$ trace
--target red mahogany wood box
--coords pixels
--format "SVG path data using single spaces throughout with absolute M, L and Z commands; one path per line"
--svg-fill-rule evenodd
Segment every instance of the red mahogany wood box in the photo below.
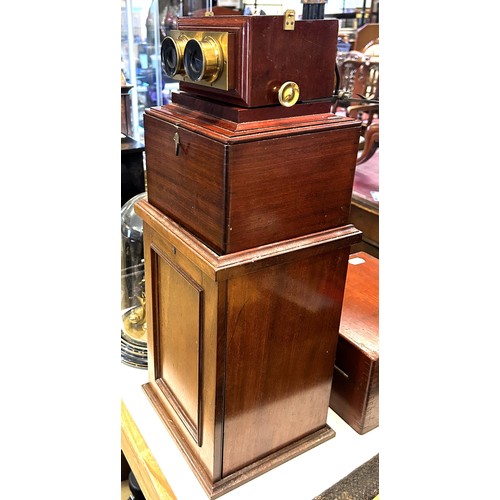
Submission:
M 328 103 L 304 104 L 286 108 L 279 106 L 260 109 L 242 109 L 179 93 L 171 104 L 147 110 L 144 117 L 147 172 L 148 202 L 191 232 L 217 253 L 225 254 L 293 238 L 347 224 L 349 215 L 361 122 L 332 114 Z
M 379 267 L 378 259 L 364 252 L 359 252 L 351 255 L 349 259 L 337 350 L 330 402 L 330 407 L 361 435 L 379 426 Z
M 143 388 L 208 495 L 215 498 L 334 436 L 334 431 L 326 424 L 347 264 L 351 245 L 361 239 L 361 233 L 351 224 L 227 255 L 219 255 L 144 199 L 134 206 L 144 222 L 148 341 L 148 382 Z
M 188 17 L 178 18 L 177 29 L 188 33 L 201 32 L 207 35 L 214 32 L 228 32 L 228 46 L 224 58 L 224 70 L 227 74 L 227 90 L 216 89 L 217 81 L 210 85 L 202 85 L 181 79 L 179 89 L 243 107 L 258 107 L 278 104 L 278 94 L 280 86 L 289 80 L 294 82 L 300 87 L 300 100 L 310 100 L 332 96 L 335 80 L 335 66 L 337 50 L 338 19 L 295 20 L 291 30 L 284 29 L 284 16 L 234 16 Z

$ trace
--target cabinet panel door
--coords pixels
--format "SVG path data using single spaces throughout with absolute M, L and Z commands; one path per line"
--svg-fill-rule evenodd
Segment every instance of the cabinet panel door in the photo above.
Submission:
M 159 295 L 157 305 L 158 311 L 156 320 L 158 329 L 157 344 L 157 353 L 159 360 L 157 375 L 158 385 L 197 444 L 201 445 L 201 375 L 200 364 L 202 348 L 202 339 L 203 289 L 179 267 L 167 259 L 157 257 L 157 274 Z

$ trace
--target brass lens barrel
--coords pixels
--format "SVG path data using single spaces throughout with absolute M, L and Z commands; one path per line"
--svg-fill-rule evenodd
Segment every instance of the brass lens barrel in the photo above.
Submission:
M 223 66 L 223 54 L 222 49 L 218 41 L 209 36 L 205 36 L 202 40 L 192 39 L 187 42 L 184 49 L 184 68 L 187 75 L 194 83 L 203 80 L 210 83 L 216 80 L 222 72 Z
M 185 46 L 188 41 L 187 37 L 181 34 L 177 39 L 171 36 L 167 36 L 163 41 L 161 47 L 161 56 L 162 66 L 168 77 L 172 78 L 177 75 L 181 74 L 181 75 L 185 74 L 183 63 Z

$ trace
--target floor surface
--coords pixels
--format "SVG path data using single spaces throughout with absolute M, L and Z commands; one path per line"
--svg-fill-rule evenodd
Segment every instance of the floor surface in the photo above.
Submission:
M 121 486 L 121 494 L 120 499 L 123 500 L 128 500 L 130 495 L 130 489 L 129 491 L 128 481 L 122 481 Z

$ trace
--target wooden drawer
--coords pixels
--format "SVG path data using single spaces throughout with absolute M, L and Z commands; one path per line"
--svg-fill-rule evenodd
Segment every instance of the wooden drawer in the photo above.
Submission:
M 379 350 L 378 345 L 379 325 L 379 270 L 378 259 L 364 252 L 359 252 L 351 255 L 349 259 L 337 350 L 330 400 L 330 407 L 359 433 L 363 434 L 378 426 L 379 394 Z
M 231 253 L 345 225 L 349 217 L 359 133 L 359 122 L 327 113 L 239 123 L 221 119 L 175 104 L 152 109 L 145 112 L 145 134 L 148 200 L 152 205 L 181 225 L 219 254 Z

